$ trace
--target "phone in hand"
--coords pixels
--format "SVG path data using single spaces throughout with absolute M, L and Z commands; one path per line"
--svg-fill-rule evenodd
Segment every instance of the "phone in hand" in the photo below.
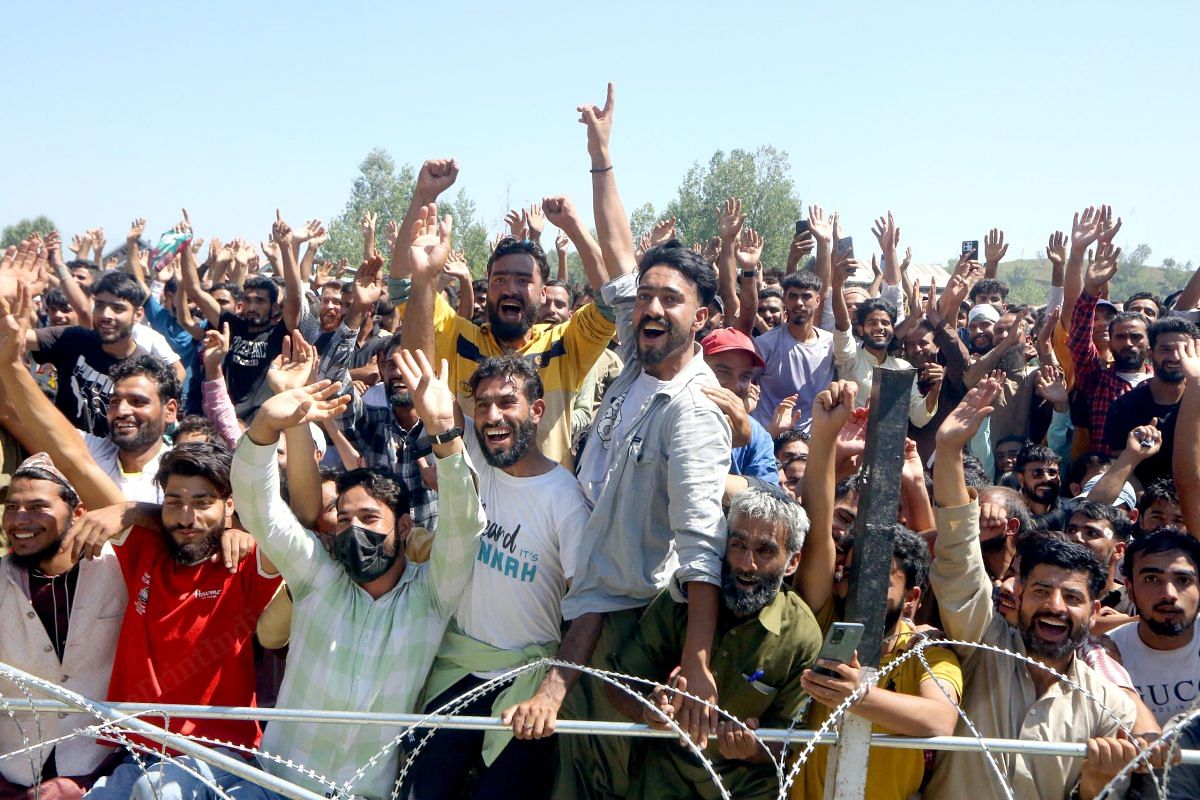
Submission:
M 795 235 L 800 236 L 810 231 L 810 223 L 806 220 L 798 220 L 795 224 Z
M 844 663 L 850 663 L 864 633 L 864 626 L 860 623 L 835 622 L 828 631 L 817 658 Z M 840 677 L 835 671 L 814 664 L 813 671 L 828 677 Z
M 977 261 L 979 254 L 979 240 L 964 240 L 962 243 L 962 248 L 961 252 L 963 256 L 968 256 L 968 260 Z
M 853 241 L 852 237 L 843 237 L 838 240 L 837 245 L 837 255 L 838 259 L 846 257 L 853 258 L 854 256 Z

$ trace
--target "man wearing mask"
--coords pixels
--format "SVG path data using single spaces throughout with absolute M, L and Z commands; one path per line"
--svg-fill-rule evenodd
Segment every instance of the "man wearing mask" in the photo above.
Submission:
M 275 452 L 280 434 L 287 428 L 336 417 L 350 401 L 349 396 L 334 397 L 339 387 L 324 381 L 307 386 L 314 356 L 302 347 L 280 363 L 280 393 L 265 401 L 236 449 L 231 477 L 240 519 L 285 578 L 294 602 L 288 661 L 278 699 L 280 707 L 410 713 L 418 710 L 418 698 L 448 622 L 464 593 L 485 522 L 472 471 L 462 452 L 461 429 L 454 424 L 454 397 L 446 382 L 447 365 L 436 374 L 422 355 L 402 354 L 413 377 L 412 398 L 437 458 L 438 482 L 443 502 L 438 533 L 428 563 L 410 564 L 403 549 L 412 527 L 405 487 L 374 469 L 354 469 L 342 475 L 337 482 L 337 531 L 328 559 L 317 535 L 301 526 L 280 494 Z M 373 800 L 390 798 L 400 766 L 399 751 L 389 747 L 402 729 L 391 726 L 308 725 L 279 721 L 268 726 L 263 747 L 342 785 L 372 758 L 376 760 L 348 790 Z M 289 765 L 271 761 L 267 770 L 318 793 L 328 787 Z

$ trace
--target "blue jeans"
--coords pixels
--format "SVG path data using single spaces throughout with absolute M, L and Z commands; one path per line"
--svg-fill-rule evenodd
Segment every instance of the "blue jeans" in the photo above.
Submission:
M 216 800 L 219 796 L 211 787 L 217 786 L 234 800 L 274 800 L 277 796 L 269 790 L 190 756 L 164 758 L 156 754 L 141 754 L 141 765 L 129 754 L 111 774 L 99 780 L 84 797 L 94 800 Z M 244 758 L 234 751 L 220 750 L 223 754 L 240 759 Z

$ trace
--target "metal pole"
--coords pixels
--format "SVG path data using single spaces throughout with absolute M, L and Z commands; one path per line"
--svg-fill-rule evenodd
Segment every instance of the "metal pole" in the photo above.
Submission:
M 104 707 L 107 713 L 118 715 L 138 714 L 205 719 L 248 719 L 300 723 L 374 725 L 427 728 L 438 727 L 473 730 L 506 730 L 511 727 L 501 723 L 499 718 L 447 715 L 428 717 L 417 714 L 311 710 L 276 708 L 111 703 Z M 871 746 L 891 749 L 936 750 L 978 753 L 984 744 L 992 752 L 1013 753 L 1038 756 L 1082 758 L 1086 756 L 1086 743 L 1036 741 L 1015 739 L 944 736 L 940 737 L 910 737 L 876 734 L 871 737 Z M 556 724 L 557 733 L 678 739 L 674 732 L 654 730 L 642 724 L 592 721 L 559 720 Z M 765 728 L 754 732 L 763 742 L 784 742 L 801 743 L 816 739 L 822 744 L 835 744 L 839 738 L 834 732 L 818 736 L 815 731 Z M 52 700 L 35 700 L 10 704 L 15 712 L 30 709 L 40 712 L 79 712 L 79 706 Z M 1182 750 L 1182 763 L 1200 765 L 1200 750 Z

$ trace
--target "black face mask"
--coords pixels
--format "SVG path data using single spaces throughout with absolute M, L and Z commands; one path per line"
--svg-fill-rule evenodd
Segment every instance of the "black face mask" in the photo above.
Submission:
M 362 584 L 378 579 L 391 568 L 397 557 L 395 552 L 388 554 L 384 551 L 387 535 L 354 524 L 335 534 L 332 546 L 332 557 L 340 563 L 354 582 Z

